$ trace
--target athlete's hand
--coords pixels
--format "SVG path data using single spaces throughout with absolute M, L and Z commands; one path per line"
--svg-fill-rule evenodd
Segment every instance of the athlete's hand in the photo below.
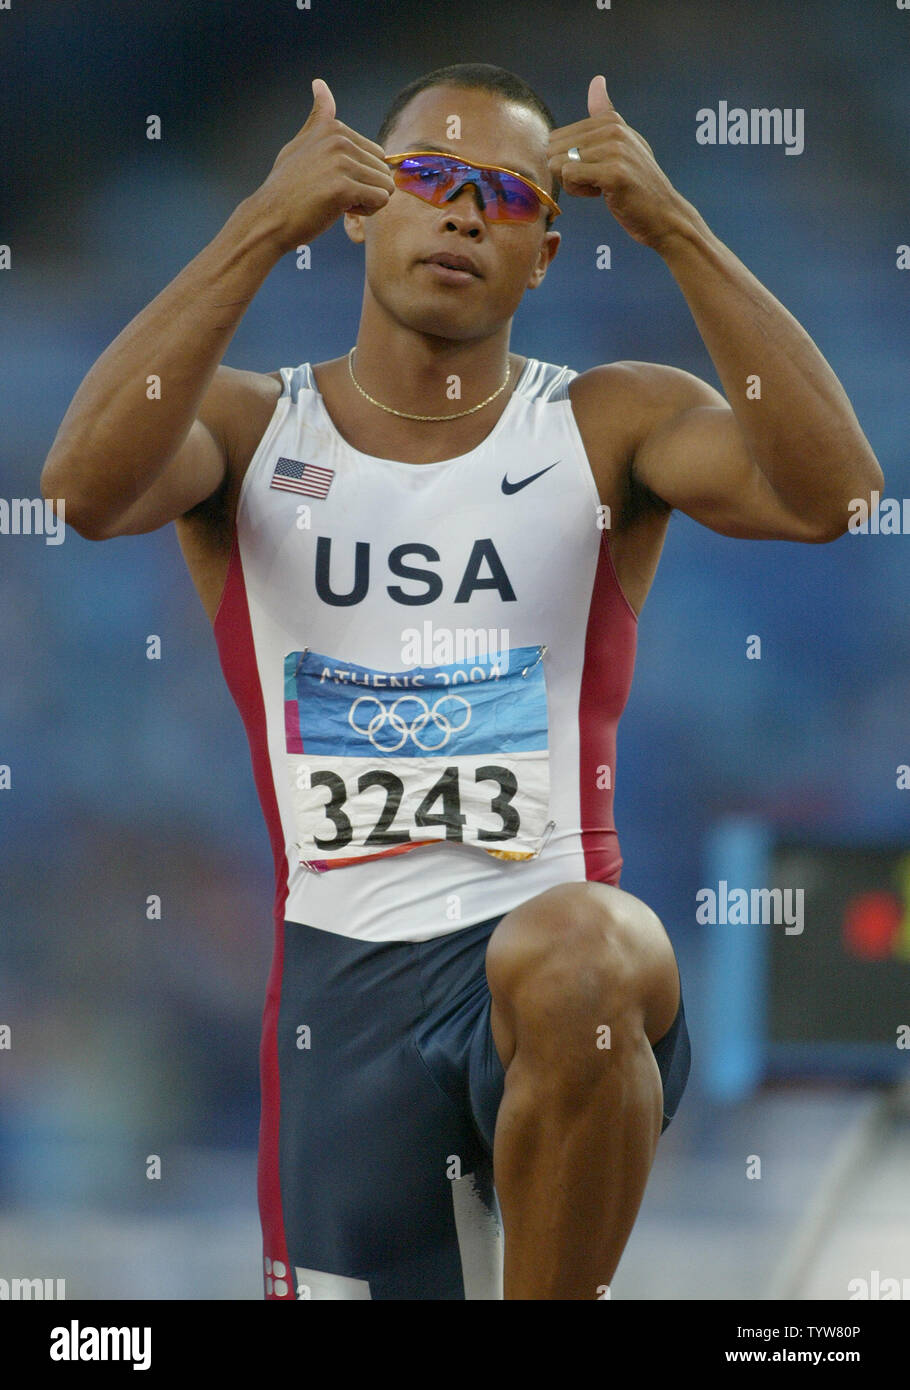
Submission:
M 300 132 L 279 152 L 269 176 L 252 197 L 257 210 L 274 229 L 275 242 L 282 254 L 314 239 L 347 211 L 369 216 L 384 208 L 395 188 L 382 148 L 335 118 L 335 100 L 326 82 L 318 77 L 312 81 L 313 107 Z
M 664 236 L 678 224 L 679 211 L 688 206 L 659 167 L 649 143 L 628 125 L 614 108 L 608 95 L 604 77 L 600 75 L 592 79 L 588 92 L 589 118 L 551 131 L 549 139 L 549 168 L 569 194 L 588 197 L 603 196 L 614 217 L 635 240 L 657 248 Z M 568 150 L 577 146 L 581 161 L 568 158 Z

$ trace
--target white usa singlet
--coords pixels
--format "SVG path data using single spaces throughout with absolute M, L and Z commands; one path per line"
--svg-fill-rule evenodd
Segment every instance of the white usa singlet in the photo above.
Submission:
M 239 496 L 232 556 L 214 627 L 222 668 L 247 730 L 257 788 L 270 834 L 276 869 L 275 917 L 366 940 L 426 940 L 502 914 L 552 885 L 586 879 L 617 883 L 622 863 L 612 814 L 617 723 L 629 693 L 635 654 L 636 619 L 617 582 L 610 553 L 609 528 L 568 396 L 571 370 L 529 358 L 496 425 L 475 450 L 443 461 L 414 464 L 374 457 L 351 447 L 333 426 L 309 364 L 281 370 L 283 391 L 246 473 Z

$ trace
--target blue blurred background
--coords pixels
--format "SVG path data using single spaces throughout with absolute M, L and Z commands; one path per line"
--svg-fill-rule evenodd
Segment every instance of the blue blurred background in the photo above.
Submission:
M 125 324 L 209 241 L 307 117 L 312 76 L 328 80 L 342 120 L 373 138 L 392 95 L 420 72 L 454 61 L 492 61 L 520 73 L 545 97 L 561 125 L 584 117 L 589 77 L 602 70 L 618 111 L 647 138 L 670 178 L 732 249 L 799 319 L 839 374 L 884 471 L 886 496 L 910 495 L 907 450 L 909 272 L 897 270 L 897 247 L 910 241 L 910 15 L 887 1 L 686 0 L 451 5 L 340 0 L 174 3 L 36 2 L 0 15 L 0 113 L 5 140 L 0 232 L 13 263 L 0 279 L 0 496 L 31 497 L 63 413 L 87 370 Z M 97 546 L 70 532 L 60 547 L 27 536 L 0 536 L 0 762 L 11 766 L 12 787 L 0 793 L 0 1022 L 12 1027 L 12 1049 L 0 1052 L 0 1275 L 66 1277 L 70 1297 L 259 1297 L 255 1180 L 259 1022 L 271 948 L 271 864 L 240 719 L 222 683 L 211 632 L 170 528 Z M 668 925 L 680 958 L 696 1061 L 688 1096 L 665 1140 L 613 1297 L 764 1297 L 771 1291 L 845 1298 L 846 1276 L 830 1253 L 807 1274 L 792 1246 L 831 1172 L 863 1143 L 882 1096 L 855 1066 L 817 1079 L 765 1069 L 765 1085 L 721 1101 L 710 1081 L 710 944 L 693 916 L 713 829 L 737 816 L 834 844 L 905 845 L 910 792 L 896 789 L 896 766 L 910 761 L 910 634 L 907 536 L 848 536 L 823 547 L 726 539 L 676 514 L 641 622 L 636 680 L 620 730 L 616 812 L 625 863 L 622 886 L 648 901 Z M 599 201 L 563 198 L 561 254 L 514 321 L 513 350 L 580 369 L 622 357 L 672 363 L 720 384 L 683 299 L 661 259 L 626 236 Z M 338 224 L 314 244 L 310 271 L 285 256 L 248 309 L 224 361 L 258 371 L 339 356 L 355 341 L 362 285 L 362 256 Z M 805 109 L 805 150 L 696 144 L 696 111 L 732 105 Z M 910 1273 L 910 1213 L 885 1174 L 879 1204 L 857 1227 L 901 1234 L 900 1254 L 850 1247 L 844 1270 Z M 745 1180 L 746 1155 L 767 1155 L 762 1182 Z M 146 1180 L 146 1155 L 162 1156 L 163 1179 Z M 745 660 L 748 635 L 762 636 L 762 660 Z M 145 139 L 148 114 L 162 117 L 163 139 Z M 596 270 L 595 248 L 611 245 L 612 270 Z M 161 636 L 162 661 L 146 660 L 147 635 Z M 161 921 L 146 918 L 148 895 L 161 896 Z M 894 1019 L 880 1044 L 894 1056 Z

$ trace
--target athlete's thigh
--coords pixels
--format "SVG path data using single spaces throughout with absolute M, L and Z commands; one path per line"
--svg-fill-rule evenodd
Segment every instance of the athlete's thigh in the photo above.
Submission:
M 367 943 L 287 922 L 277 1045 L 280 1083 L 279 1161 L 282 1214 L 292 1275 L 302 1298 L 459 1299 L 465 1296 L 450 1178 L 450 1156 L 465 1149 L 463 1124 L 427 1070 L 413 1041 L 422 1008 L 415 949 L 411 943 Z

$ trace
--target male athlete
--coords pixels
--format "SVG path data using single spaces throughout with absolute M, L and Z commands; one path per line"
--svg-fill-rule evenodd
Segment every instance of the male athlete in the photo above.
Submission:
M 630 689 L 637 627 L 673 507 L 724 535 L 825 543 L 846 531 L 849 500 L 882 488 L 882 474 L 839 382 L 804 330 L 721 242 L 660 170 L 649 146 L 612 107 L 602 76 L 590 82 L 587 118 L 562 128 L 522 79 L 491 65 L 456 65 L 422 76 L 397 96 L 374 143 L 340 122 L 328 84 L 316 78 L 309 119 L 215 238 L 117 338 L 88 374 L 67 411 L 41 477 L 44 496 L 65 498 L 67 519 L 88 539 L 148 532 L 175 520 L 184 556 L 214 629 L 224 674 L 244 720 L 276 865 L 276 948 L 264 1015 L 259 1186 L 267 1298 L 604 1299 L 637 1213 L 660 1134 L 673 1115 L 688 1075 L 689 1047 L 674 951 L 654 911 L 618 886 L 621 861 L 612 814 L 616 726 Z M 689 305 L 727 394 L 671 366 L 622 361 L 579 372 L 509 352 L 512 318 L 526 289 L 539 287 L 558 246 L 559 186 L 569 195 L 598 196 L 627 233 L 662 256 Z M 220 364 L 246 307 L 280 256 L 314 240 L 343 215 L 346 234 L 366 251 L 362 317 L 352 353 L 263 375 Z

